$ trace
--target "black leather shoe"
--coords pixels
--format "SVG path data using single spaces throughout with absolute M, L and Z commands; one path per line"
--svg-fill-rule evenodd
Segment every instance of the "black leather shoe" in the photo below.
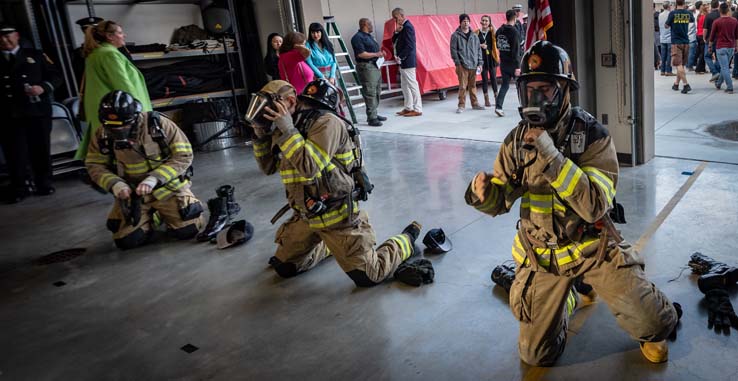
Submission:
M 51 195 L 55 193 L 55 189 L 52 185 L 47 187 L 38 187 L 34 193 L 36 195 L 40 196 L 44 196 Z
M 380 115 L 377 115 L 377 118 L 376 119 L 380 121 L 386 121 L 387 119 L 388 118 Z
M 368 125 L 371 126 L 378 127 L 383 125 L 382 122 L 377 119 L 373 119 L 368 121 Z

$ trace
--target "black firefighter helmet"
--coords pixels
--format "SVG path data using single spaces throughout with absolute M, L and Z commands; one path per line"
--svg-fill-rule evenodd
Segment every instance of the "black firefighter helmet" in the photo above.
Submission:
M 535 126 L 546 127 L 553 127 L 558 120 L 562 111 L 566 107 L 564 103 L 568 101 L 567 93 L 572 90 L 577 90 L 579 86 L 572 69 L 571 61 L 568 54 L 562 48 L 547 41 L 536 41 L 525 53 L 521 62 L 521 75 L 517 82 L 517 86 L 520 103 L 519 111 L 522 119 Z M 528 85 L 535 82 L 534 86 Z
M 116 140 L 124 140 L 128 138 L 132 125 L 141 113 L 143 108 L 141 103 L 128 93 L 120 90 L 114 90 L 103 97 L 100 103 L 98 111 L 99 119 L 106 131 Z
M 321 78 L 310 82 L 306 86 L 303 91 L 298 97 L 311 103 L 318 107 L 325 108 L 336 111 L 338 111 L 338 107 L 341 99 L 340 91 L 326 79 Z

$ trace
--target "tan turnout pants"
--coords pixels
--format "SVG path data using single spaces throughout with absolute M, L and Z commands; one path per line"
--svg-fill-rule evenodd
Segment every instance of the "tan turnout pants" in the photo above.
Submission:
M 140 228 L 145 232 L 152 230 L 152 215 L 154 211 L 157 211 L 169 230 L 174 231 L 185 228 L 190 225 L 194 225 L 199 231 L 203 224 L 203 219 L 202 215 L 192 219 L 187 220 L 183 220 L 180 214 L 180 210 L 188 205 L 199 201 L 189 189 L 185 189 L 180 191 L 176 194 L 162 201 L 154 199 L 153 196 L 146 196 L 141 206 L 141 217 L 139 223 L 134 226 L 128 225 L 125 221 L 118 200 L 116 199 L 108 216 L 108 227 L 113 234 L 113 240 L 122 239 Z
M 660 341 L 666 339 L 678 322 L 676 311 L 671 302 L 645 277 L 643 258 L 628 244 L 624 242 L 619 245 L 609 246 L 606 260 L 598 265 L 594 256 L 586 258 L 580 265 L 560 273 L 553 265 L 549 272 L 533 272 L 530 267 L 518 266 L 510 294 L 510 306 L 514 316 L 520 321 L 519 352 L 522 361 L 535 366 L 551 366 L 564 350 L 569 319 L 566 309 L 566 300 L 576 277 L 581 276 L 584 283 L 590 284 L 615 316 L 618 324 L 634 339 L 640 342 Z
M 374 231 L 368 220 L 366 212 L 360 211 L 358 215 L 359 222 L 357 226 L 337 229 L 315 230 L 309 228 L 307 222 L 296 213 L 278 229 L 274 241 L 279 245 L 274 256 L 282 262 L 290 262 L 296 265 L 298 272 L 307 271 L 332 254 L 344 272 L 355 270 L 363 271 L 371 281 L 378 283 L 391 276 L 400 264 L 410 256 L 409 247 L 404 248 L 397 241 L 390 239 L 382 243 L 375 251 L 374 247 L 376 240 Z

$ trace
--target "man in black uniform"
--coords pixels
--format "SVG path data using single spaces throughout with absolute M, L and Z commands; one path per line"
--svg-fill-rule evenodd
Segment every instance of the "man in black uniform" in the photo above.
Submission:
M 61 80 L 51 61 L 39 50 L 19 47 L 19 34 L 13 26 L 1 26 L 0 31 L 0 83 L 0 114 L 5 118 L 0 133 L 0 141 L 7 162 L 11 183 L 6 202 L 16 203 L 28 196 L 33 188 L 29 187 L 28 180 L 32 179 L 35 184 L 35 195 L 51 195 L 55 190 L 52 184 L 52 169 L 50 155 L 51 105 L 53 101 L 53 89 L 61 84 Z M 28 173 L 29 162 L 33 173 Z

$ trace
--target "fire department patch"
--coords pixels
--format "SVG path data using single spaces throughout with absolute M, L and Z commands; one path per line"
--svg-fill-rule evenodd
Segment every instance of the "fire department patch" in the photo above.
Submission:
M 542 60 L 540 56 L 536 54 L 531 54 L 531 55 L 528 60 L 528 65 L 530 70 L 534 70 L 541 66 Z
M 308 87 L 306 91 L 307 94 L 309 95 L 313 95 L 318 92 L 316 91 L 318 90 L 317 86 L 313 85 L 309 87 Z
M 108 114 L 107 117 L 109 120 L 117 120 L 118 118 L 119 117 L 115 114 Z

